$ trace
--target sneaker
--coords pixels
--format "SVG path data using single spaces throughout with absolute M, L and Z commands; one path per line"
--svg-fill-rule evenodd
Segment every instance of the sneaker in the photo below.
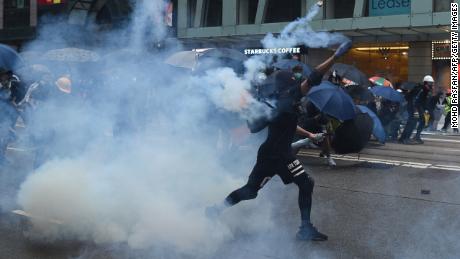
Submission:
M 327 157 L 327 164 L 332 167 L 335 167 L 336 165 L 336 164 L 332 157 L 328 156 L 330 157 Z
M 414 138 L 414 141 L 418 144 L 424 144 L 424 141 L 420 138 Z
M 307 225 L 305 225 L 300 227 L 298 233 L 297 231 L 296 237 L 298 240 L 305 241 L 311 241 L 309 240 L 316 241 L 324 241 L 328 240 L 328 236 L 322 233 L 320 233 L 311 223 Z

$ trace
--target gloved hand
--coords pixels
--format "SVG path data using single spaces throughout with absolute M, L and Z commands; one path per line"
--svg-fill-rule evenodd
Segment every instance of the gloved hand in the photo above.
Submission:
M 334 55 L 337 59 L 338 58 L 344 55 L 352 46 L 352 41 L 350 40 L 346 40 L 348 41 L 343 42 L 336 51 Z
M 315 142 L 320 142 L 324 139 L 325 135 L 324 133 L 316 133 L 318 134 L 314 134 L 310 137 L 310 141 L 311 140 Z

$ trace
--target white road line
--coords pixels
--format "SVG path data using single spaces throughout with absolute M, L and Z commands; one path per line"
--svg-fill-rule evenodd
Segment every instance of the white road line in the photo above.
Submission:
M 440 142 L 455 143 L 460 143 L 460 140 L 447 139 L 443 139 L 429 138 L 424 137 L 424 138 L 421 139 L 434 142 Z
M 422 163 L 406 161 L 393 160 L 383 159 L 372 158 L 360 156 L 358 160 L 358 156 L 340 155 L 332 155 L 333 158 L 338 160 L 353 161 L 357 161 L 373 163 L 393 165 L 398 166 L 414 168 L 429 169 L 439 169 L 451 171 L 460 171 L 460 166 L 448 165 L 433 164 L 427 163 Z M 318 157 L 318 154 L 313 152 L 306 152 L 302 151 L 298 153 L 300 156 L 311 157 Z

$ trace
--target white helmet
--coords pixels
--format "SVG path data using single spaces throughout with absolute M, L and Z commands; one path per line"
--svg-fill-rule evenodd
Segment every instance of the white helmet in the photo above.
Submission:
M 423 78 L 423 82 L 427 82 L 434 83 L 434 80 L 432 76 L 428 75 L 427 75 Z

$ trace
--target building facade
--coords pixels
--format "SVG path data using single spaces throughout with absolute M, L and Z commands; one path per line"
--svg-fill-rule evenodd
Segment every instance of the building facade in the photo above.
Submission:
M 77 26 L 84 27 L 91 22 L 96 21 L 101 24 L 113 26 L 128 19 L 131 9 L 130 0 L 0 0 L 0 42 L 5 43 L 18 48 L 24 43 L 35 38 L 37 26 L 40 24 L 64 22 Z
M 445 84 L 448 80 L 448 50 L 450 15 L 450 0 L 325 0 L 321 11 L 310 24 L 314 30 L 340 32 L 351 38 L 355 47 L 343 58 L 342 62 L 353 64 L 369 75 L 379 75 L 387 77 L 394 82 L 411 81 L 419 81 L 427 74 L 433 74 Z M 308 9 L 318 1 L 315 0 L 177 0 L 177 36 L 188 48 L 202 48 L 216 46 L 242 49 L 247 48 L 261 48 L 260 40 L 268 33 L 277 33 L 291 21 L 306 14 Z M 311 49 L 303 58 L 308 64 L 316 64 L 331 53 L 327 49 Z

